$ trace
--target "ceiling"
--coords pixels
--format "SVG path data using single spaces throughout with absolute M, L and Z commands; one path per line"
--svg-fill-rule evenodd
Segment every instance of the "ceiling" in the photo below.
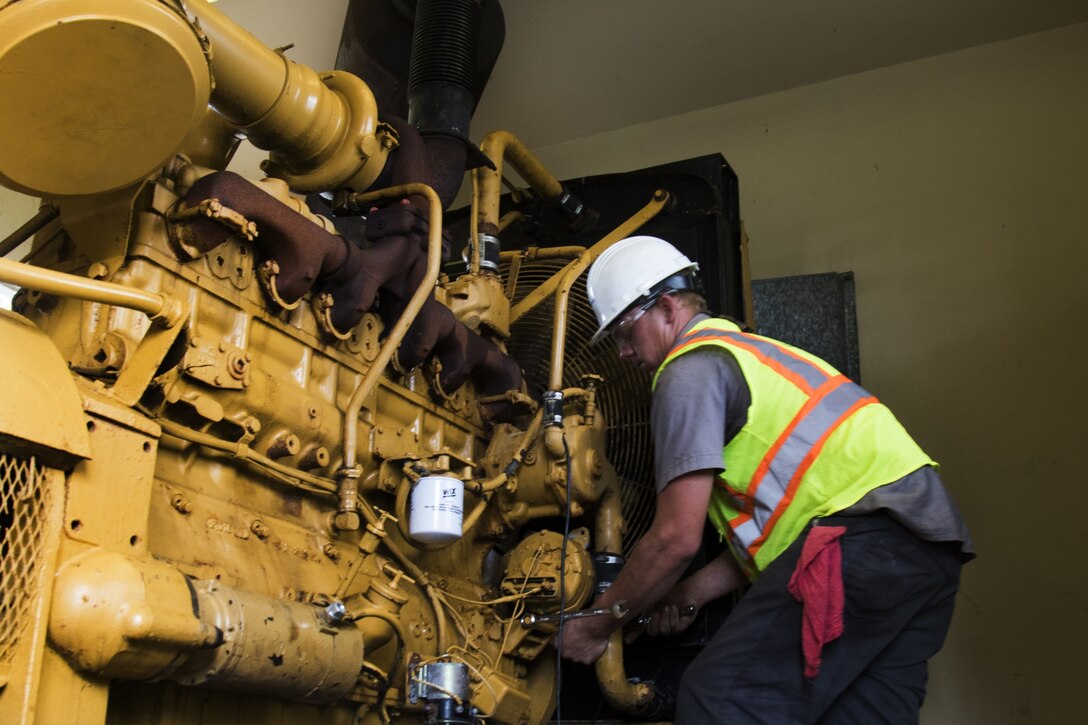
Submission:
M 501 127 L 515 132 L 532 149 L 635 124 L 1088 20 L 1088 2 L 1082 0 L 673 0 L 501 0 L 507 27 L 505 46 L 473 120 L 474 134 Z

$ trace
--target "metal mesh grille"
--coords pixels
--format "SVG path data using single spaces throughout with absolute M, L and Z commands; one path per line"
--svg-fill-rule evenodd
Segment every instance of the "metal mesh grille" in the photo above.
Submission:
M 606 454 L 620 477 L 622 514 L 628 524 L 623 546 L 626 555 L 648 528 L 653 518 L 655 504 L 652 461 L 652 444 L 649 427 L 650 394 L 648 377 L 634 366 L 621 360 L 613 343 L 607 340 L 593 347 L 588 344 L 598 325 L 588 300 L 584 273 L 572 288 L 565 351 L 563 386 L 576 387 L 582 375 L 592 372 L 606 378 L 599 391 L 598 404 L 609 422 Z M 539 398 L 548 383 L 553 329 L 554 298 L 549 298 L 514 324 L 508 347 L 509 354 L 521 364 L 531 393 Z M 539 260 L 523 263 L 519 271 L 513 301 L 517 302 L 565 266 L 564 260 Z
M 27 612 L 38 588 L 43 536 L 42 526 L 47 506 L 47 488 L 44 484 L 46 469 L 33 458 L 23 458 L 0 452 L 0 665 L 7 664 L 13 654 L 23 627 L 28 619 Z

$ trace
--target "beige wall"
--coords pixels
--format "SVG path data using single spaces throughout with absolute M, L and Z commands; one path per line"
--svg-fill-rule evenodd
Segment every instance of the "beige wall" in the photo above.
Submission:
M 541 160 L 561 178 L 640 167 L 720 151 L 739 173 L 742 212 L 751 240 L 754 277 L 851 270 L 856 273 L 861 361 L 866 387 L 884 399 L 936 459 L 972 528 L 981 557 L 966 568 L 950 640 L 932 667 L 925 723 L 1064 723 L 1083 718 L 1083 683 L 1088 670 L 1088 566 L 1088 482 L 1079 448 L 1088 436 L 1084 410 L 1088 397 L 1082 369 L 1088 356 L 1083 319 L 1088 297 L 1088 23 L 1075 26 L 736 103 L 538 150 Z

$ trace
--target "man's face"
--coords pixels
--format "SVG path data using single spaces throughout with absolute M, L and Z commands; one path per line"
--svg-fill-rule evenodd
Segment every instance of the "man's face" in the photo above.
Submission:
M 621 359 L 631 362 L 648 373 L 652 373 L 660 366 L 668 352 L 668 344 L 662 342 L 663 338 L 662 321 L 658 304 L 662 298 L 657 298 L 626 313 L 614 324 L 609 333 L 617 347 Z

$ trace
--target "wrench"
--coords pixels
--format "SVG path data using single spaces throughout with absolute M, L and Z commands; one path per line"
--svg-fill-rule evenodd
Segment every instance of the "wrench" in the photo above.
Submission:
M 603 616 L 610 615 L 618 619 L 624 617 L 629 610 L 623 606 L 623 602 L 618 602 L 607 608 L 581 610 L 565 613 L 543 614 L 530 613 L 522 617 L 520 621 L 523 626 L 528 627 L 543 623 L 557 623 L 571 619 L 595 616 Z

